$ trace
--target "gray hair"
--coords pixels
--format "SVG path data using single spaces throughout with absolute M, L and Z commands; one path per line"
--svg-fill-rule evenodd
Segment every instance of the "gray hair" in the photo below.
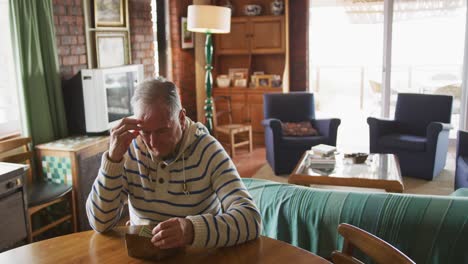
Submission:
M 176 85 L 162 77 L 158 77 L 154 79 L 148 79 L 139 84 L 136 88 L 133 96 L 131 102 L 133 108 L 135 112 L 143 106 L 147 106 L 151 105 L 155 103 L 162 103 L 167 105 L 171 114 L 173 118 L 177 117 L 178 113 L 182 109 L 181 102 L 178 89 Z

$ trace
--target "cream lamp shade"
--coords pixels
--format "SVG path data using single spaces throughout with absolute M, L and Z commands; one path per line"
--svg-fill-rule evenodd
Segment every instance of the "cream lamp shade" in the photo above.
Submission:
M 187 27 L 188 31 L 206 33 L 230 33 L 230 27 L 231 9 L 224 7 L 209 5 L 188 5 Z

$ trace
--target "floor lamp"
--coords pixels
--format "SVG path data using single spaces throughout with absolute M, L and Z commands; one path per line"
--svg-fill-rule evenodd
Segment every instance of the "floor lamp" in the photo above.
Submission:
M 205 111 L 206 123 L 208 129 L 212 134 L 213 128 L 213 111 L 212 88 L 212 84 L 213 82 L 211 72 L 212 68 L 212 57 L 213 53 L 212 34 L 225 33 L 230 33 L 230 27 L 231 9 L 224 7 L 209 5 L 190 5 L 188 7 L 187 30 L 193 32 L 206 33 L 205 52 L 206 62 L 205 71 L 206 69 L 205 79 L 205 90 L 206 94 L 205 107 L 204 106 Z

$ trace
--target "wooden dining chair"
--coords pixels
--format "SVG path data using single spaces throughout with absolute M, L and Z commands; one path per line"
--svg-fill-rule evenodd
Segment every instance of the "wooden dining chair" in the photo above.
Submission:
M 51 229 L 66 221 L 71 221 L 73 232 L 77 232 L 76 206 L 71 183 L 57 183 L 49 181 L 43 177 L 35 177 L 33 174 L 33 152 L 29 147 L 31 139 L 27 137 L 17 137 L 0 141 L 0 162 L 20 163 L 24 163 L 29 165 L 28 175 L 26 180 L 27 200 L 28 209 L 27 214 L 29 219 L 28 242 L 33 242 L 34 237 Z M 70 205 L 70 212 L 64 216 L 49 223 L 35 230 L 32 229 L 32 215 L 52 205 L 65 201 L 68 200 Z
M 413 261 L 399 250 L 383 240 L 359 228 L 349 224 L 344 223 L 339 225 L 338 231 L 344 238 L 344 242 L 342 252 L 336 251 L 332 252 L 332 261 L 336 264 L 360 264 L 364 263 L 352 256 L 354 248 L 358 249 L 363 253 L 370 257 L 376 264 L 412 264 L 416 263 Z
M 228 143 L 230 154 L 233 159 L 235 156 L 235 148 L 244 146 L 248 146 L 249 152 L 252 152 L 253 145 L 252 144 L 252 126 L 249 124 L 237 124 L 233 123 L 231 103 L 231 96 L 218 96 L 213 98 L 214 103 L 213 106 L 213 123 L 214 127 L 213 131 L 216 138 L 220 139 L 220 134 L 226 135 L 228 138 Z M 243 133 L 247 135 L 247 140 L 236 142 L 236 136 Z M 217 105 L 226 104 L 225 110 L 217 111 Z M 223 118 L 227 118 L 228 124 L 219 124 L 219 119 Z

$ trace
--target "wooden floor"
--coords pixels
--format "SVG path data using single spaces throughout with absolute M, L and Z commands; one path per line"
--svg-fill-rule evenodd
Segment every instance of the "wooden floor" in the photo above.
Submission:
M 252 152 L 253 153 L 248 153 L 248 151 L 243 149 L 236 150 L 236 155 L 233 161 L 236 166 L 240 176 L 244 178 L 249 178 L 253 176 L 266 162 L 266 155 L 264 147 L 255 147 Z

